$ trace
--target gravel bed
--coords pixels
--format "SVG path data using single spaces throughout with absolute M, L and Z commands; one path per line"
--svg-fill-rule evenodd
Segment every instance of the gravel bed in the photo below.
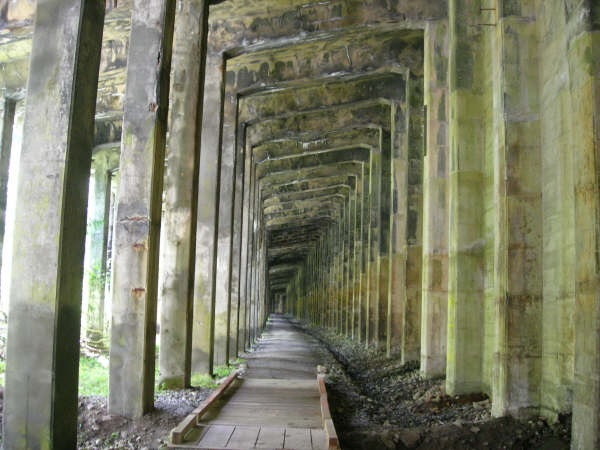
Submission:
M 443 378 L 425 379 L 420 375 L 417 362 L 402 364 L 398 358 L 388 358 L 380 351 L 357 343 L 325 329 L 314 327 L 295 321 L 295 325 L 317 338 L 323 345 L 321 356 L 323 363 L 328 369 L 327 385 L 330 407 L 343 450 L 354 450 L 417 449 L 421 450 L 518 449 L 568 450 L 570 446 L 570 415 L 561 416 L 558 422 L 549 424 L 543 417 L 531 417 L 526 420 L 518 420 L 507 417 L 494 419 L 491 415 L 491 402 L 485 394 L 450 396 L 445 393 L 445 382 Z

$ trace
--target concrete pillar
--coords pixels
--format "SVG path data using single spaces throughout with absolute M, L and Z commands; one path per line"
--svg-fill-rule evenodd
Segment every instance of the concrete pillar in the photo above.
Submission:
M 191 371 L 193 308 L 195 270 L 196 222 L 198 203 L 198 171 L 200 156 L 200 145 L 198 138 L 202 117 L 204 66 L 206 58 L 206 48 L 208 9 L 209 2 L 205 0 L 180 1 L 176 12 L 171 82 L 170 127 L 166 157 L 164 209 L 162 220 L 160 260 L 159 292 L 161 304 L 160 324 L 159 381 L 163 386 L 171 388 L 182 388 L 190 385 Z
M 214 357 L 214 305 L 215 297 L 214 288 L 216 268 L 216 232 L 220 184 L 221 148 L 221 133 L 222 87 L 221 56 L 207 54 L 202 127 L 201 147 L 200 160 L 198 211 L 196 238 L 196 261 L 193 314 L 192 374 L 203 374 L 212 373 Z
M 223 121 L 220 126 L 222 137 L 220 150 L 221 154 L 219 195 L 216 221 L 215 282 L 214 299 L 215 307 L 214 318 L 215 324 L 214 347 L 214 365 L 220 365 L 227 364 L 230 358 L 231 338 L 230 321 L 233 310 L 231 306 L 231 293 L 232 253 L 234 210 L 237 182 L 236 173 L 237 153 L 235 132 L 237 128 L 224 120 L 236 119 L 237 103 L 232 92 L 233 86 L 227 85 L 227 94 L 223 103 Z
M 572 449 L 591 449 L 600 447 L 600 339 L 600 263 L 597 256 L 600 251 L 600 230 L 598 221 L 600 216 L 600 188 L 598 180 L 598 152 L 600 148 L 599 126 L 600 72 L 600 24 L 598 20 L 600 8 L 597 2 L 591 2 L 591 15 L 577 14 L 567 20 L 568 30 L 573 30 L 568 45 L 564 46 L 569 63 L 569 83 L 560 87 L 561 97 L 567 92 L 572 99 L 570 145 L 573 150 L 575 221 L 576 279 L 574 327 L 574 364 Z M 581 18 L 591 18 L 591 24 L 581 20 Z
M 105 341 L 106 335 L 105 298 L 107 266 L 107 252 L 109 228 L 110 202 L 112 176 L 111 172 L 118 164 L 118 149 L 106 148 L 95 149 L 92 163 L 93 173 L 93 187 L 90 197 L 88 209 L 87 228 L 86 266 L 87 300 L 85 315 L 85 334 L 86 344 L 92 348 L 105 349 L 109 346 Z
M 423 249 L 420 370 L 425 377 L 436 377 L 444 374 L 446 367 L 446 344 L 448 297 L 448 149 L 449 142 L 448 127 L 448 24 L 446 20 L 435 22 L 428 22 L 425 32 L 425 78 L 424 94 L 427 111 L 426 124 L 426 150 L 424 158 L 423 195 Z
M 25 128 L 17 190 L 17 204 L 12 262 L 6 376 L 4 402 L 3 447 L 7 449 L 38 448 L 75 449 L 77 440 L 77 394 L 80 323 L 87 194 L 93 142 L 93 125 L 104 12 L 103 1 L 47 0 L 38 2 L 33 39 L 27 95 Z
M 482 97 L 481 80 L 478 61 L 483 53 L 480 49 L 481 38 L 478 23 L 480 15 L 480 2 L 472 0 L 449 0 L 449 29 L 450 41 L 449 64 L 450 104 L 450 133 L 451 137 L 449 179 L 449 206 L 450 222 L 449 226 L 448 331 L 446 375 L 446 390 L 451 395 L 480 390 L 482 386 L 483 316 L 483 257 L 484 253 L 483 228 L 483 164 L 484 128 L 482 112 L 485 108 Z
M 153 408 L 155 368 L 159 240 L 160 228 L 166 130 L 168 108 L 169 78 L 175 9 L 175 0 L 135 0 L 133 4 L 127 73 L 120 168 L 120 175 L 113 264 L 114 281 L 113 288 L 109 391 L 109 412 L 127 417 L 139 417 Z
M 501 38 L 490 37 L 495 62 L 493 92 L 495 105 L 503 105 L 503 109 L 495 109 L 498 148 L 494 161 L 496 175 L 494 179 L 495 205 L 495 241 L 494 283 L 496 291 L 496 335 L 494 353 L 494 369 L 492 373 L 492 414 L 499 416 L 509 414 L 516 416 L 535 414 L 539 405 L 542 348 L 542 185 L 539 107 L 538 46 L 534 11 L 528 11 L 524 6 L 513 12 L 508 6 L 498 24 L 502 31 Z
M 422 213 L 423 209 L 422 190 L 423 156 L 423 78 L 412 75 L 407 78 L 408 90 L 408 143 L 406 159 L 406 219 L 405 236 L 406 272 L 405 276 L 406 288 L 406 294 L 401 315 L 402 322 L 401 362 L 417 361 L 420 355 L 421 295 L 422 249 Z
M 371 170 L 369 191 L 369 196 L 371 203 L 370 213 L 369 246 L 369 263 L 368 270 L 366 275 L 368 279 L 368 293 L 365 310 L 366 315 L 365 320 L 365 345 L 371 344 L 378 345 L 379 331 L 379 322 L 380 300 L 379 296 L 380 280 L 380 267 L 381 263 L 380 256 L 381 228 L 381 192 L 382 178 L 381 174 L 382 160 L 382 152 L 385 147 L 382 143 L 382 147 L 376 150 L 371 153 L 370 169 Z M 390 142 L 388 133 L 387 138 L 388 152 Z
M 2 123 L 0 147 L 0 268 L 2 265 L 2 252 L 4 243 L 7 203 L 7 199 L 9 175 L 9 168 L 11 155 L 16 106 L 16 101 L 10 98 L 5 98 L 2 111 Z
M 230 314 L 229 326 L 230 334 L 228 353 L 230 359 L 235 359 L 241 350 L 243 352 L 243 337 L 245 333 L 244 324 L 245 308 L 240 296 L 242 245 L 242 223 L 243 219 L 242 208 L 245 193 L 243 192 L 245 173 L 244 168 L 245 154 L 243 145 L 239 145 L 235 148 L 234 169 L 234 190 L 232 206 L 233 207 L 232 228 L 232 240 L 230 250 L 230 257 L 231 265 L 229 282 Z M 243 129 L 240 125 L 238 129 L 237 135 L 240 139 L 244 134 Z
M 543 248 L 542 369 L 540 395 L 541 414 L 555 421 L 561 413 L 577 409 L 573 402 L 575 317 L 577 308 L 576 297 L 577 273 L 580 260 L 575 240 L 590 238 L 589 234 L 580 232 L 580 225 L 576 225 L 576 203 L 577 181 L 582 173 L 584 179 L 590 180 L 588 169 L 596 170 L 579 158 L 591 151 L 585 147 L 591 145 L 590 127 L 594 126 L 589 117 L 591 105 L 584 98 L 590 100 L 592 86 L 589 73 L 582 73 L 581 49 L 587 47 L 589 36 L 582 32 L 588 25 L 580 22 L 577 14 L 571 17 L 572 23 L 566 18 L 566 9 L 554 4 L 541 8 L 539 4 L 536 13 L 539 53 L 539 99 L 542 188 Z M 586 265 L 590 262 L 585 256 L 581 263 Z M 571 42 L 570 33 L 579 38 Z M 586 411 L 584 417 L 592 417 Z
M 9 180 L 7 194 L 7 201 L 5 215 L 5 232 L 2 244 L 2 257 L 1 276 L 2 282 L 0 286 L 0 307 L 3 313 L 8 314 L 8 306 L 10 298 L 12 262 L 13 244 L 16 204 L 17 206 L 16 192 L 17 188 L 16 183 L 10 180 L 10 174 L 14 177 L 18 178 L 24 127 L 25 107 L 25 103 L 24 99 L 20 98 L 16 101 L 14 121 L 12 133 L 11 156 L 11 160 L 9 164 Z

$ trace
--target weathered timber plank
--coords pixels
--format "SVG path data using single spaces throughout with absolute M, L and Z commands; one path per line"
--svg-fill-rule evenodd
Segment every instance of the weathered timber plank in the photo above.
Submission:
M 285 434 L 285 428 L 261 427 L 256 444 L 256 448 L 257 447 L 283 448 L 284 444 Z
M 205 447 L 209 448 L 214 447 L 218 447 L 225 448 L 227 445 L 234 431 L 235 426 L 231 425 L 212 425 L 207 428 L 205 433 L 198 444 L 199 448 Z
M 227 448 L 235 449 L 244 448 L 251 448 L 256 444 L 260 430 L 259 426 L 250 427 L 246 426 L 236 426 L 234 431 L 227 445 Z
M 284 448 L 289 449 L 293 449 L 297 450 L 302 449 L 312 449 L 312 446 L 310 429 L 306 428 L 301 429 L 295 428 L 285 428 L 285 435 Z
M 327 441 L 327 437 L 324 429 L 310 429 L 311 434 L 312 448 L 315 450 L 328 450 Z

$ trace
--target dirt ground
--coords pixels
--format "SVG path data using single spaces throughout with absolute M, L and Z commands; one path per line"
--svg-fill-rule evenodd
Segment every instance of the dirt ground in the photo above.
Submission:
M 521 421 L 509 418 L 493 419 L 490 415 L 490 401 L 483 395 L 450 397 L 444 393 L 444 379 L 426 380 L 420 378 L 416 363 L 401 365 L 397 359 L 387 359 L 380 353 L 365 348 L 322 329 L 304 328 L 324 344 L 319 351 L 324 366 L 328 369 L 327 389 L 334 422 L 344 450 L 429 449 L 465 450 L 470 449 L 520 449 L 565 450 L 569 448 L 570 416 L 561 417 L 559 423 L 549 424 L 542 418 L 536 417 Z M 170 431 L 211 393 L 206 388 L 158 392 L 155 397 L 155 411 L 136 421 L 108 415 L 106 397 L 79 397 L 78 449 L 131 449 L 140 450 L 165 448 Z
M 328 396 L 333 419 L 344 450 L 360 450 L 411 449 L 426 450 L 515 449 L 567 450 L 570 444 L 570 416 L 561 417 L 559 423 L 549 424 L 543 418 L 535 417 L 521 421 L 510 418 L 492 418 L 490 412 L 491 405 L 487 396 L 480 394 L 451 397 L 445 394 L 444 379 L 423 379 L 419 374 L 417 362 L 402 365 L 398 359 L 387 359 L 384 354 L 357 344 L 325 330 L 303 326 L 306 331 L 318 338 L 329 351 L 324 350 L 322 356 L 330 370 L 327 382 Z

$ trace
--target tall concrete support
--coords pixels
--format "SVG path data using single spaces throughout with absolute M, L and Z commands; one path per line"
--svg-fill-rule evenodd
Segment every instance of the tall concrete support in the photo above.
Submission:
M 208 0 L 180 1 L 176 14 L 171 81 L 170 118 L 170 131 L 167 146 L 164 194 L 164 210 L 162 219 L 159 294 L 161 300 L 159 371 L 159 380 L 161 385 L 172 388 L 182 388 L 190 385 L 191 369 L 194 282 L 195 274 L 196 224 L 198 201 L 198 179 L 200 156 L 199 132 L 202 118 L 204 68 L 206 53 Z
M 230 317 L 229 326 L 230 332 L 229 349 L 228 351 L 230 358 L 238 357 L 236 356 L 245 349 L 243 344 L 245 333 L 244 321 L 246 312 L 244 303 L 241 298 L 241 277 L 242 243 L 243 218 L 242 207 L 245 193 L 243 192 L 245 175 L 244 164 L 245 156 L 243 143 L 238 142 L 244 139 L 243 125 L 239 124 L 236 139 L 234 174 L 234 193 L 232 227 L 232 237 L 230 258 L 231 262 L 231 270 L 229 286 L 230 308 Z M 289 296 L 285 299 L 289 304 Z
M 423 185 L 423 248 L 420 365 L 421 373 L 426 377 L 434 377 L 444 375 L 446 367 L 446 343 L 448 300 L 448 152 L 449 145 L 448 124 L 448 20 L 434 22 L 428 22 L 425 31 L 424 93 L 426 109 L 426 126 Z
M 86 345 L 98 349 L 107 349 L 106 334 L 108 321 L 105 312 L 105 300 L 107 268 L 107 255 L 111 208 L 112 172 L 118 165 L 119 156 L 118 149 L 112 146 L 95 148 L 93 156 L 92 166 L 93 172 L 93 187 L 89 199 L 87 223 L 86 264 L 85 282 L 87 283 L 87 300 L 84 323 Z
M 221 66 L 223 62 L 221 56 L 209 52 L 207 56 L 205 82 L 201 145 L 202 151 L 200 157 L 198 212 L 196 238 L 196 263 L 193 312 L 192 373 L 205 374 L 212 372 L 214 360 L 215 302 L 217 226 L 219 203 L 221 152 L 221 145 L 222 75 Z
M 576 279 L 574 329 L 574 367 L 572 449 L 590 449 L 600 447 L 600 379 L 599 375 L 600 359 L 600 264 L 597 257 L 600 247 L 600 209 L 598 152 L 600 148 L 600 138 L 598 134 L 598 108 L 600 96 L 600 7 L 597 2 L 589 2 L 590 14 L 565 14 L 565 34 L 561 40 L 569 63 L 569 83 L 562 84 L 558 93 L 561 98 L 571 97 L 572 109 L 569 134 L 573 151 L 575 222 Z M 557 28 L 548 26 L 545 30 L 548 44 L 559 37 Z
M 390 292 L 387 307 L 387 316 L 385 332 L 387 356 L 401 352 L 403 324 L 402 313 L 406 298 L 406 233 L 407 193 L 408 157 L 408 109 L 406 104 L 393 104 L 392 109 L 392 132 L 391 136 L 392 158 L 390 162 L 392 171 L 390 190 L 391 219 L 389 223 L 390 244 L 390 258 L 386 265 L 389 272 L 388 288 Z M 407 84 L 403 89 L 407 92 Z
M 493 92 L 494 104 L 504 106 L 494 108 L 497 147 L 493 159 L 488 165 L 494 167 L 495 225 L 486 225 L 487 230 L 493 229 L 494 243 L 494 268 L 487 269 L 487 277 L 494 280 L 496 292 L 494 296 L 496 323 L 494 353 L 494 368 L 492 372 L 492 413 L 497 416 L 510 414 L 516 416 L 534 414 L 539 404 L 542 346 L 542 177 L 541 168 L 538 61 L 538 44 L 534 10 L 526 7 L 523 1 L 521 7 L 512 10 L 507 4 L 498 22 L 502 34 L 491 37 L 494 72 Z
M 221 147 L 220 183 L 219 190 L 217 220 L 216 228 L 215 271 L 213 275 L 215 279 L 214 301 L 215 307 L 214 319 L 215 323 L 214 346 L 214 364 L 220 365 L 227 364 L 230 358 L 236 356 L 237 350 L 230 355 L 230 349 L 234 346 L 235 334 L 231 328 L 232 313 L 237 315 L 237 299 L 235 308 L 231 303 L 232 261 L 232 255 L 234 216 L 234 207 L 236 200 L 236 187 L 239 182 L 236 177 L 237 161 L 236 128 L 234 124 L 237 117 L 237 103 L 232 92 L 233 86 L 229 85 L 225 87 L 226 93 L 223 103 L 223 113 Z
M 483 288 L 483 266 L 484 244 L 482 235 L 483 229 L 483 135 L 484 125 L 482 112 L 485 108 L 482 87 L 484 70 L 479 68 L 481 39 L 479 23 L 480 2 L 472 0 L 449 0 L 449 31 L 450 41 L 449 64 L 450 104 L 450 133 L 452 137 L 450 146 L 449 191 L 450 234 L 448 280 L 448 330 L 446 374 L 446 388 L 449 394 L 478 391 L 482 388 Z
M 419 360 L 420 354 L 421 297 L 422 247 L 422 223 L 423 201 L 422 197 L 423 151 L 423 78 L 412 75 L 407 81 L 409 94 L 407 98 L 409 131 L 406 159 L 407 163 L 406 182 L 406 215 L 405 238 L 406 272 L 405 276 L 406 284 L 406 292 L 402 315 L 402 329 L 401 360 L 405 362 Z
M 12 146 L 14 122 L 15 122 L 16 100 L 9 98 L 5 98 L 2 111 L 0 150 L 0 268 L 2 265 L 2 251 L 4 244 L 6 217 L 9 170 Z
M 20 171 L 27 176 L 19 177 L 17 189 L 18 208 L 15 219 L 14 249 L 12 259 L 10 306 L 7 348 L 7 364 L 4 403 L 3 447 L 7 449 L 38 448 L 75 449 L 77 441 L 77 396 L 80 322 L 87 193 L 93 141 L 93 125 L 104 12 L 104 1 L 46 0 L 38 2 L 28 85 L 24 139 L 20 163 Z
M 593 247 L 594 234 L 589 228 L 595 202 L 581 201 L 596 188 L 590 170 L 596 170 L 590 162 L 594 147 L 591 116 L 593 88 L 591 74 L 587 69 L 590 61 L 583 62 L 582 51 L 591 44 L 590 35 L 586 33 L 590 23 L 577 13 L 567 17 L 567 9 L 539 2 L 537 13 L 539 51 L 540 105 L 542 162 L 543 266 L 543 288 L 541 404 L 541 413 L 553 419 L 573 408 L 573 442 L 578 441 L 574 448 L 595 448 L 598 444 L 582 446 L 582 435 L 577 436 L 575 429 L 583 430 L 589 425 L 597 434 L 597 427 L 592 410 L 582 411 L 581 419 L 576 417 L 578 409 L 574 394 L 578 389 L 574 376 L 574 355 L 579 331 L 588 337 L 592 332 L 581 324 L 588 323 L 589 311 L 578 308 L 579 302 L 576 296 L 578 279 L 586 280 L 582 285 L 591 287 L 596 275 L 591 274 L 598 267 L 587 252 Z M 587 387 L 580 395 L 586 405 L 593 405 L 592 395 Z M 577 325 L 577 311 L 586 315 L 584 321 Z M 579 214 L 585 214 L 584 222 Z
M 153 408 L 154 385 L 159 243 L 166 129 L 169 95 L 169 78 L 175 9 L 175 0 L 134 0 L 133 5 L 129 51 L 120 166 L 120 178 L 115 235 L 114 274 L 109 389 L 109 413 L 129 417 L 139 417 Z

